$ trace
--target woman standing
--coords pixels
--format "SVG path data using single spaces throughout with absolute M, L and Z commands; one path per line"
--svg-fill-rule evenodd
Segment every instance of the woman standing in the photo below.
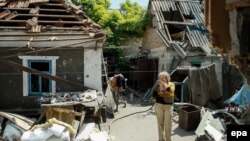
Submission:
M 156 90 L 153 96 L 156 100 L 155 108 L 156 118 L 157 116 L 158 129 L 159 141 L 171 141 L 172 120 L 172 113 L 171 108 L 174 101 L 174 97 L 175 85 L 174 83 L 170 82 L 170 74 L 165 71 L 158 73 L 158 75 L 157 86 L 155 90 Z

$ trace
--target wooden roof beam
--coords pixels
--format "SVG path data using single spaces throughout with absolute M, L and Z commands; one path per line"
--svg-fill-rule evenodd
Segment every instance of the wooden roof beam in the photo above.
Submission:
M 43 5 L 55 7 L 56 6 L 60 7 L 64 7 L 65 4 L 61 4 L 47 3 L 41 3 L 37 4 L 39 3 L 33 3 L 36 5 Z
M 51 9 L 41 8 L 38 10 L 43 11 L 56 12 L 67 12 L 67 10 L 63 9 Z M 6 7 L 2 9 L 7 10 L 14 10 L 27 11 L 31 10 L 33 8 L 10 8 Z
M 167 24 L 178 25 L 184 25 L 185 26 L 194 25 L 194 24 L 190 22 L 186 22 L 174 21 L 163 21 L 163 24 Z
M 29 16 L 42 17 L 48 17 L 61 18 L 77 18 L 77 16 L 73 15 L 55 15 L 41 14 L 18 14 L 18 16 Z
M 42 23 L 47 24 L 54 24 L 58 23 L 67 24 L 76 24 L 83 25 L 85 24 L 81 21 L 53 21 L 41 20 L 37 22 L 40 24 Z M 0 20 L 0 23 L 25 23 L 28 21 L 26 20 Z

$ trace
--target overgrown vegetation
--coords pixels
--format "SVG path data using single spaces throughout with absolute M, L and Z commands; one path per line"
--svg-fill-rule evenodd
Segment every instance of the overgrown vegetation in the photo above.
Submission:
M 107 38 L 105 42 L 105 46 L 109 47 L 110 46 L 119 46 L 124 38 L 128 36 L 139 36 L 139 37 L 143 35 L 147 25 L 148 25 L 148 15 L 146 11 L 146 9 L 144 9 L 136 2 L 131 2 L 130 0 L 126 0 L 126 1 L 120 4 L 120 9 L 110 9 L 110 0 L 81 0 L 78 4 L 82 5 L 83 9 L 90 18 L 100 25 L 107 31 Z M 115 53 L 115 58 L 117 63 L 117 67 L 124 67 L 124 63 L 127 61 L 122 58 L 121 50 L 119 49 L 113 49 L 114 55 Z

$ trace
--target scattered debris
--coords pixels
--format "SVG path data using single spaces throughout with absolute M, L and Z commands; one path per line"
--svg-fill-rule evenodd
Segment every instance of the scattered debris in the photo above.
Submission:
M 23 116 L 11 113 L 4 112 L 0 112 L 0 139 L 8 140 L 9 141 L 16 140 L 20 140 L 21 137 L 23 133 L 31 128 L 35 122 L 32 120 L 26 117 L 23 117 Z

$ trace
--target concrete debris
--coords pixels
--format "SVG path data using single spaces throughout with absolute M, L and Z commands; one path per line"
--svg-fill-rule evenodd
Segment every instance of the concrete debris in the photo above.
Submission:
M 96 91 L 97 90 L 88 90 L 84 92 L 82 92 L 62 93 L 58 93 L 54 95 L 45 95 L 39 99 L 41 103 L 52 103 L 50 104 L 65 102 L 73 102 L 71 101 L 80 102 L 87 102 L 92 101 L 96 99 L 98 94 Z

